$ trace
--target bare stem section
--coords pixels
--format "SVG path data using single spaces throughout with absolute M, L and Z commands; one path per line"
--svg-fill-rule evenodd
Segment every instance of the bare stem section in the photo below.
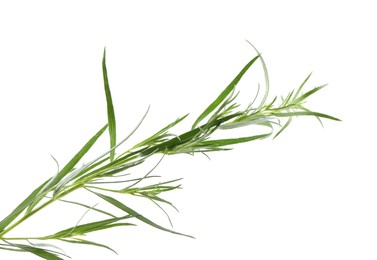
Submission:
M 115 118 L 106 66 L 106 51 L 103 56 L 102 65 L 108 115 L 108 123 L 97 132 L 89 140 L 56 175 L 47 180 L 31 193 L 28 197 L 0 222 L 0 249 L 18 252 L 28 252 L 45 259 L 63 259 L 68 256 L 61 249 L 46 241 L 62 241 L 68 243 L 97 246 L 116 252 L 106 245 L 83 239 L 89 233 L 111 228 L 126 226 L 133 226 L 138 222 L 142 222 L 160 230 L 184 236 L 191 237 L 160 225 L 115 198 L 115 194 L 119 195 L 140 197 L 149 200 L 166 214 L 171 224 L 170 218 L 162 205 L 174 207 L 172 203 L 162 197 L 164 193 L 181 188 L 180 178 L 167 181 L 159 181 L 160 176 L 154 175 L 154 171 L 166 155 L 202 153 L 206 155 L 212 152 L 230 150 L 232 145 L 278 136 L 285 130 L 295 117 L 310 116 L 320 119 L 340 120 L 334 117 L 322 113 L 310 111 L 306 106 L 307 99 L 325 86 L 321 85 L 305 92 L 302 90 L 310 77 L 310 74 L 298 88 L 279 100 L 276 97 L 267 103 L 269 84 L 267 69 L 263 59 L 257 50 L 257 55 L 246 64 L 239 73 L 211 104 L 202 112 L 194 122 L 191 128 L 179 135 L 173 134 L 171 130 L 185 119 L 187 115 L 180 117 L 154 134 L 130 148 L 122 152 L 117 152 L 122 144 L 137 130 L 145 118 L 147 111 L 140 122 L 130 134 L 117 144 Z M 13 237 L 9 235 L 12 230 L 43 209 L 54 202 L 64 203 L 85 208 L 85 214 L 93 210 L 103 217 L 94 222 L 82 223 L 83 217 L 72 226 L 55 233 L 40 237 L 27 236 L 23 237 Z M 239 92 L 236 91 L 236 86 L 243 76 L 258 60 L 263 66 L 266 90 L 258 105 L 254 105 L 255 101 L 259 99 L 258 94 L 246 108 L 241 109 L 236 100 Z M 109 130 L 110 142 L 110 149 L 91 161 L 78 166 L 84 156 L 106 130 Z M 91 194 L 123 214 L 118 215 L 111 211 L 102 209 L 84 202 L 64 198 L 76 190 L 83 190 Z M 238 136 L 222 139 L 213 139 L 213 133 L 219 130 L 230 131 L 234 129 L 254 126 L 266 130 L 262 133 Z M 159 154 L 160 158 L 156 164 L 142 176 L 138 177 L 131 173 L 133 168 Z

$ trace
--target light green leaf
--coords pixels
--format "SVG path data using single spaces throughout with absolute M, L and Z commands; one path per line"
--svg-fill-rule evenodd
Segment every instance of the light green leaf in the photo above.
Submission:
M 95 207 L 90 206 L 85 204 L 73 201 L 66 200 L 62 199 L 59 199 L 59 201 L 66 203 L 72 204 L 87 208 L 88 209 L 90 209 L 98 212 L 109 216 L 115 218 L 115 216 L 114 215 L 103 210 L 98 209 Z
M 313 116 L 321 118 L 326 118 L 331 120 L 340 121 L 341 121 L 340 119 L 324 114 L 316 112 L 310 112 L 307 111 L 303 112 L 294 112 L 276 113 L 272 114 L 275 115 L 277 117 L 284 117 L 301 116 Z
M 282 133 L 288 126 L 291 122 L 292 121 L 292 117 L 290 117 L 285 124 L 273 138 L 274 139 Z
M 310 96 L 311 95 L 315 93 L 326 86 L 327 85 L 324 85 L 314 88 L 311 90 L 305 93 L 296 99 L 292 101 L 295 103 L 300 103 Z
M 246 40 L 247 43 L 251 45 L 251 46 L 257 53 L 260 58 L 260 59 L 262 66 L 264 74 L 265 82 L 265 93 L 261 102 L 259 106 L 259 108 L 262 108 L 266 101 L 268 97 L 269 91 L 269 77 L 267 67 L 265 62 L 264 59 L 261 54 L 255 46 L 250 42 Z
M 310 73 L 305 79 L 301 85 L 300 85 L 299 89 L 298 89 L 293 97 L 293 101 L 294 100 L 297 98 L 303 87 L 309 79 L 311 77 L 312 73 Z

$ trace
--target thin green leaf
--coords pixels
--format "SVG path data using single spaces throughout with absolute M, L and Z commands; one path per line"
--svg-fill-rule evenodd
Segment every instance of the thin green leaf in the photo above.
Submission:
M 161 202 L 167 204 L 172 207 L 178 212 L 180 211 L 170 202 L 161 198 L 154 194 L 152 195 L 148 193 L 144 193 L 141 195 L 135 194 L 131 194 L 136 196 L 148 198 L 152 200 Z
M 259 107 L 260 108 L 262 108 L 266 101 L 268 97 L 269 91 L 269 79 L 267 67 L 265 62 L 264 59 L 261 54 L 253 44 L 246 40 L 246 42 L 252 46 L 252 47 L 257 53 L 260 58 L 260 59 L 262 66 L 264 74 L 265 82 L 265 93 L 263 99 L 260 104 Z
M 78 169 L 74 170 L 74 172 L 72 172 L 68 178 L 63 179 L 66 175 L 72 171 L 74 167 L 89 150 L 103 133 L 106 130 L 107 126 L 106 124 L 102 129 L 95 134 L 82 148 L 68 163 L 54 178 L 44 189 L 44 190 L 48 190 L 56 185 L 57 185 L 54 192 L 55 196 L 63 186 L 67 183 L 74 177 L 81 173 L 84 170 L 89 167 L 92 163 L 91 163 L 84 165 Z
M 123 180 L 113 181 L 106 181 L 106 179 L 99 179 L 101 180 L 91 182 L 90 184 L 107 184 L 120 183 L 124 183 L 129 182 L 140 181 L 149 178 L 155 178 L 160 177 L 162 176 L 153 175 L 151 176 L 141 177 L 139 178 Z M 108 178 L 112 179 L 114 177 L 124 177 L 122 176 L 112 176 Z M 127 175 L 129 175 L 128 173 Z
M 46 250 L 38 248 L 36 248 L 28 246 L 23 246 L 19 248 L 21 248 L 24 250 L 29 252 L 42 258 L 49 260 L 64 260 L 64 259 L 60 257 L 55 254 L 51 253 Z
M 65 256 L 67 257 L 69 256 L 59 253 L 49 250 L 43 249 L 36 247 L 21 244 L 17 244 L 11 243 L 10 244 L 19 248 L 25 252 L 28 252 L 38 256 L 44 259 L 51 260 L 65 260 L 57 255 L 58 254 L 60 254 Z
M 279 113 L 275 113 L 273 114 L 277 117 L 284 117 L 301 116 L 313 116 L 317 117 L 331 119 L 329 120 L 341 121 L 340 119 L 324 114 L 316 112 L 310 112 L 306 111 L 304 112 L 291 112 Z
M 157 142 L 162 140 L 160 139 L 163 138 L 168 130 L 176 125 L 186 118 L 189 114 L 186 114 L 186 115 L 177 119 L 173 122 L 169 124 L 156 133 L 151 136 L 143 141 L 134 146 L 134 148 L 143 147 L 141 146 L 148 145 L 153 145 Z
M 28 206 L 34 202 L 37 195 L 40 191 L 49 181 L 48 179 L 47 181 L 40 186 L 36 189 L 18 206 L 6 217 L 0 222 L 0 238 L 2 234 L 3 236 L 3 233 L 2 233 L 7 226 L 25 210 Z
M 64 250 L 59 247 L 56 246 L 51 244 L 45 243 L 33 243 L 28 240 L 27 240 L 31 246 L 47 250 L 50 250 L 64 254 L 65 254 Z
M 164 209 L 164 208 L 157 203 L 157 202 L 152 199 L 149 200 L 156 205 L 165 215 L 167 218 L 169 222 L 171 227 L 173 228 L 173 224 L 169 215 Z
M 259 55 L 250 60 L 246 65 L 233 80 L 223 91 L 216 99 L 216 100 L 212 102 L 196 120 L 193 125 L 192 128 L 193 129 L 206 117 L 222 103 L 226 98 L 234 89 L 242 77 L 248 70 L 251 66 L 259 57 Z
M 123 217 L 117 218 L 117 217 L 99 221 L 89 223 L 75 226 L 69 228 L 58 232 L 52 235 L 47 237 L 47 238 L 52 239 L 58 239 L 72 237 L 77 235 L 81 235 L 96 231 L 107 229 L 116 226 L 131 226 L 135 224 L 127 223 L 114 223 L 125 219 L 131 218 L 133 216 L 125 216 Z
M 291 122 L 292 121 L 292 117 L 290 117 L 285 124 L 273 138 L 274 139 L 282 133 L 288 126 Z
M 148 171 L 143 177 L 136 181 L 135 182 L 124 189 L 121 190 L 124 191 L 132 187 L 133 187 L 149 176 L 158 166 L 161 162 L 163 160 L 164 156 L 162 156 L 159 161 L 155 164 L 155 166 L 151 168 L 152 169 Z
M 81 149 L 67 164 L 59 173 L 54 181 L 58 182 L 72 170 L 82 158 L 90 149 L 95 143 L 98 139 L 103 133 L 106 129 L 108 125 L 106 125 L 100 129 Z
M 107 246 L 103 244 L 98 243 L 87 240 L 82 239 L 78 238 L 73 238 L 75 239 L 59 239 L 59 240 L 70 243 L 81 244 L 90 245 L 104 248 L 109 250 L 117 254 L 117 252 L 108 246 Z
M 321 85 L 323 86 L 316 87 L 309 91 L 305 93 L 293 101 L 295 103 L 300 103 L 311 95 L 315 93 L 326 86 L 328 85 Z
M 103 76 L 105 92 L 106 96 L 107 106 L 108 124 L 109 126 L 110 144 L 110 149 L 112 149 L 116 144 L 116 122 L 114 110 L 110 88 L 109 83 L 107 72 L 106 63 L 106 47 L 104 50 L 102 64 Z M 110 154 L 110 160 L 113 161 L 115 156 L 115 149 L 113 149 Z
M 124 211 L 132 216 L 149 225 L 158 229 L 175 234 L 184 236 L 192 238 L 194 238 L 194 237 L 173 231 L 169 229 L 163 227 L 153 222 L 147 218 L 138 213 L 132 209 L 128 207 L 119 201 L 111 197 L 92 191 L 90 191 L 114 206 Z
M 221 118 L 219 118 L 211 122 L 190 130 L 180 135 L 170 139 L 162 143 L 148 148 L 143 150 L 140 152 L 140 156 L 145 156 L 153 154 L 153 153 L 162 152 L 168 153 L 169 151 L 170 150 L 177 146 L 185 143 L 193 139 L 200 133 L 204 130 L 203 129 L 215 128 L 219 126 L 225 122 L 230 120 L 243 114 L 241 113 L 235 113 Z
M 14 248 L 9 245 L 0 244 L 0 249 L 5 250 L 12 251 L 21 252 L 25 252 L 25 251 L 18 248 Z
M 199 144 L 199 146 L 208 147 L 208 146 L 212 147 L 212 146 L 216 147 L 220 147 L 242 143 L 248 142 L 260 139 L 262 139 L 266 138 L 271 135 L 269 132 L 268 134 L 254 135 L 255 136 L 237 138 L 225 139 L 214 140 L 204 141 Z
M 309 79 L 311 77 L 312 73 L 310 73 L 305 79 L 301 85 L 300 85 L 299 89 L 298 89 L 293 97 L 293 101 L 294 100 L 297 98 L 303 87 Z
M 298 108 L 304 111 L 311 112 L 312 112 L 312 111 L 306 108 L 301 105 L 297 105 Z M 320 117 L 316 116 L 317 121 L 318 120 L 322 127 L 324 127 L 323 123 Z

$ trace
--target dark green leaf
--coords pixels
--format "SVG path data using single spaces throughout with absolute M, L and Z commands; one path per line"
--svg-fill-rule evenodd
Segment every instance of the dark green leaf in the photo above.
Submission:
M 140 147 L 146 145 L 154 145 L 155 143 L 156 142 L 161 140 L 161 138 L 163 138 L 165 134 L 168 130 L 176 125 L 186 118 L 189 115 L 187 114 L 184 116 L 179 118 L 162 129 L 156 133 L 135 146 L 134 148 Z
M 230 120 L 243 114 L 241 113 L 235 113 L 215 120 L 211 122 L 190 130 L 178 136 L 166 141 L 162 143 L 148 148 L 141 151 L 141 156 L 144 156 L 149 155 L 153 153 L 162 152 L 168 151 L 176 146 L 180 145 L 188 141 L 193 139 L 196 136 L 203 130 L 201 129 L 207 129 L 211 127 L 216 127 L 224 123 L 225 122 Z
M 57 255 L 58 254 L 52 253 L 52 251 L 39 248 L 26 245 L 18 244 L 12 244 L 14 243 L 10 244 L 13 245 L 17 247 L 26 252 L 28 252 L 38 256 L 44 259 L 51 260 L 65 260 Z
M 40 191 L 50 180 L 48 180 L 32 192 L 21 204 L 17 207 L 5 218 L 0 222 L 0 236 L 3 234 L 1 233 L 12 221 L 22 213 L 24 209 L 34 202 L 37 195 Z
M 112 218 L 100 221 L 93 222 L 85 224 L 75 226 L 58 232 L 53 235 L 49 236 L 48 237 L 48 238 L 53 239 L 57 239 L 70 237 L 78 235 L 82 235 L 88 233 L 101 230 L 110 228 L 116 226 L 130 226 L 135 224 L 127 223 L 114 223 L 125 219 L 133 217 L 131 216 L 123 216 L 125 217 L 116 218 Z
M 43 190 L 48 190 L 53 187 L 57 184 L 69 173 L 73 170 L 76 165 L 82 158 L 90 149 L 107 128 L 107 125 L 106 125 L 96 133 L 81 149 L 67 164 L 53 179 L 49 182 Z M 56 188 L 55 193 L 60 189 L 62 185 L 58 185 L 57 190 Z
M 201 142 L 198 146 L 202 147 L 212 147 L 212 146 L 216 147 L 220 147 L 224 146 L 237 144 L 266 138 L 271 135 L 269 134 L 255 135 L 254 136 L 237 138 L 225 139 L 213 140 L 205 141 Z
M 114 206 L 124 211 L 132 216 L 133 216 L 143 222 L 151 226 L 164 231 L 179 235 L 186 236 L 192 238 L 194 237 L 180 233 L 179 233 L 163 227 L 153 222 L 125 205 L 119 201 L 111 197 L 107 196 L 103 194 L 97 193 L 93 191 L 90 192 L 92 192 L 104 200 L 108 202 Z
M 112 100 L 109 83 L 107 72 L 106 63 L 106 47 L 104 50 L 102 64 L 103 76 L 105 92 L 106 96 L 107 106 L 108 121 L 110 138 L 110 149 L 111 149 L 116 146 L 116 123 L 114 109 L 113 105 Z M 110 152 L 110 160 L 113 161 L 114 159 L 115 153 L 115 149 Z
M 216 99 L 216 100 L 212 102 L 196 120 L 193 125 L 192 128 L 193 129 L 206 117 L 222 103 L 234 89 L 242 77 L 248 70 L 251 66 L 259 57 L 259 55 L 255 57 L 239 72 L 239 73 L 235 78 L 223 91 Z

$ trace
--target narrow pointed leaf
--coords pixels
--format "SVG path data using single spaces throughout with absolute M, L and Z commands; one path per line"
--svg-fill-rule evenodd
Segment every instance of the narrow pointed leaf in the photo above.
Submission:
M 65 260 L 57 255 L 58 254 L 52 253 L 52 251 L 39 248 L 26 245 L 18 244 L 11 244 L 17 247 L 26 252 L 28 252 L 38 256 L 44 259 L 51 260 Z
M 5 218 L 0 222 L 0 235 L 3 230 L 16 218 L 31 204 L 34 202 L 37 195 L 40 191 L 49 181 L 50 180 L 48 180 L 32 192 L 22 203 L 18 206 Z
M 135 148 L 140 147 L 146 145 L 154 144 L 155 142 L 160 140 L 161 136 L 163 136 L 168 130 L 176 125 L 186 118 L 188 115 L 187 113 L 186 115 L 177 119 L 176 120 L 165 127 L 163 128 L 159 131 L 143 141 L 133 147 Z
M 312 73 L 310 73 L 305 79 L 301 85 L 300 85 L 299 89 L 298 89 L 293 97 L 293 100 L 295 100 L 301 91 L 303 87 L 309 79 L 311 77 Z
M 123 216 L 125 217 L 116 218 L 112 218 L 100 221 L 93 222 L 85 224 L 74 226 L 56 233 L 53 235 L 47 237 L 51 239 L 56 239 L 65 238 L 77 235 L 81 235 L 92 232 L 110 228 L 116 225 L 118 226 L 122 225 L 125 226 L 129 226 L 134 224 L 128 223 L 116 223 L 116 222 L 133 217 L 131 216 Z
M 260 61 L 262 65 L 264 75 L 265 83 L 265 93 L 261 102 L 259 106 L 259 108 L 262 108 L 264 105 L 268 97 L 269 93 L 270 84 L 269 83 L 269 77 L 267 67 L 265 62 L 264 59 L 261 54 L 255 46 L 250 42 L 246 40 L 246 41 L 257 53 L 260 58 Z
M 66 200 L 60 199 L 58 200 L 65 203 L 67 203 L 74 204 L 79 206 L 84 207 L 88 209 L 90 209 L 98 212 L 109 216 L 114 218 L 116 217 L 112 214 L 103 210 L 98 209 L 95 207 L 90 206 L 85 204 L 73 201 Z
M 242 143 L 253 141 L 255 140 L 267 138 L 269 135 L 270 137 L 270 133 L 267 134 L 255 135 L 254 136 L 237 138 L 225 139 L 214 140 L 204 141 L 199 144 L 199 146 L 209 147 L 208 146 L 220 147 L 224 146 L 237 144 Z
M 179 233 L 163 227 L 153 222 L 147 218 L 138 213 L 132 209 L 128 207 L 119 201 L 111 197 L 107 196 L 106 195 L 91 191 L 92 192 L 104 200 L 108 202 L 114 206 L 124 211 L 132 216 L 149 225 L 158 229 L 175 234 L 185 236 L 192 238 L 194 237 L 180 233 Z
M 274 139 L 278 136 L 288 127 L 292 120 L 292 117 L 290 117 L 285 124 L 273 138 Z
M 315 116 L 321 118 L 326 118 L 331 120 L 340 121 L 341 121 L 340 119 L 324 114 L 316 112 L 310 112 L 307 111 L 303 112 L 294 112 L 278 113 L 274 113 L 275 116 L 280 117 L 284 117 L 301 116 Z
M 110 144 L 110 149 L 112 149 L 116 144 L 116 123 L 114 109 L 112 101 L 112 99 L 107 72 L 106 61 L 106 47 L 104 50 L 102 64 L 103 76 L 105 92 L 106 96 L 107 106 L 108 124 L 109 126 Z M 113 161 L 114 159 L 115 153 L 115 149 L 110 152 L 110 160 Z
M 95 143 L 98 139 L 103 133 L 106 129 L 108 125 L 106 125 L 100 129 L 81 149 L 67 164 L 59 173 L 56 181 L 58 181 L 68 174 L 76 165 L 81 159 L 90 149 Z
M 296 103 L 299 103 L 303 101 L 311 95 L 315 93 L 326 86 L 327 85 L 324 85 L 314 88 L 311 90 L 305 93 L 293 101 Z
M 81 244 L 90 245 L 104 248 L 109 250 L 117 254 L 117 252 L 108 246 L 107 246 L 103 244 L 97 243 L 92 241 L 76 238 L 74 239 L 59 239 L 59 240 L 70 243 Z
M 236 113 L 217 119 L 212 122 L 205 124 L 194 129 L 192 129 L 180 135 L 170 139 L 160 144 L 153 146 L 141 151 L 141 156 L 145 156 L 154 153 L 167 151 L 172 148 L 176 146 L 180 145 L 190 140 L 194 137 L 198 135 L 202 130 L 207 128 L 220 126 L 221 124 L 241 115 L 243 114 L 241 113 Z
M 80 150 L 64 167 L 58 174 L 47 183 L 46 187 L 45 187 L 38 193 L 40 194 L 47 190 L 48 190 L 53 187 L 61 181 L 66 175 L 72 171 L 77 164 L 82 158 L 90 149 L 107 128 L 107 125 L 106 125 L 98 131 Z
M 246 65 L 233 80 L 223 91 L 216 99 L 216 100 L 212 102 L 196 120 L 193 125 L 192 128 L 193 129 L 206 117 L 219 106 L 234 89 L 242 77 L 248 70 L 251 66 L 259 57 L 259 55 L 255 57 L 249 62 Z

